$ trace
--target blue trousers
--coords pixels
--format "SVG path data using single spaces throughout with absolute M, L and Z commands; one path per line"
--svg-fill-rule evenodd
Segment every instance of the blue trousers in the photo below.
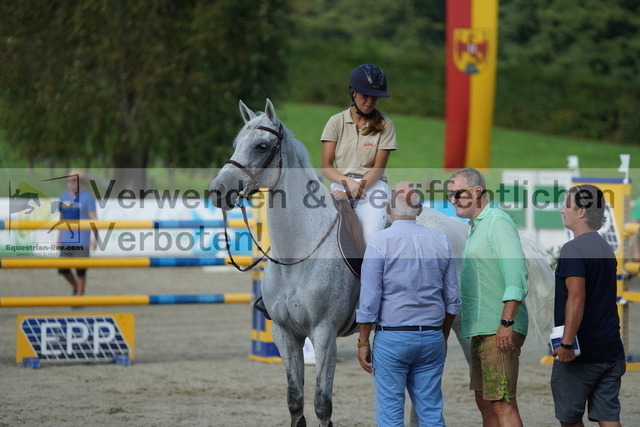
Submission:
M 391 426 L 404 427 L 405 388 L 407 390 L 418 416 L 420 426 L 445 426 L 443 411 L 443 401 L 441 383 L 445 360 L 445 344 L 442 330 L 427 331 L 379 331 L 375 333 L 372 355 L 376 396 L 376 419 L 378 426 Z

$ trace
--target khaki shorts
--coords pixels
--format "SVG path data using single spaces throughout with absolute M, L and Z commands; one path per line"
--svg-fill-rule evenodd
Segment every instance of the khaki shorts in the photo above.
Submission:
M 496 344 L 496 335 L 485 335 L 472 337 L 471 350 L 472 359 L 471 364 L 471 371 L 470 390 L 482 391 L 484 400 L 496 401 L 516 396 L 519 362 L 519 356 L 526 337 L 520 333 L 514 332 L 513 336 L 514 350 L 508 353 L 501 353 Z

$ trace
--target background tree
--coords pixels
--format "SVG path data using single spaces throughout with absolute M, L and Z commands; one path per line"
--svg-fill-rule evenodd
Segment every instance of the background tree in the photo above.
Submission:
M 444 100 L 444 1 L 402 0 L 381 0 L 373 2 L 365 0 L 338 1 L 334 0 L 300 0 L 295 2 L 293 13 L 298 23 L 299 36 L 291 41 L 290 71 L 288 99 L 300 102 L 328 104 L 342 106 L 349 102 L 348 79 L 353 67 L 363 63 L 374 63 L 382 68 L 387 75 L 392 98 L 384 102 L 384 111 L 433 116 L 441 116 Z
M 582 0 L 511 0 L 500 2 L 497 92 L 495 125 L 547 133 L 626 143 L 640 143 L 640 113 L 640 3 L 636 0 Z M 391 98 L 384 102 L 384 111 L 444 117 L 444 55 L 445 1 L 383 0 L 373 2 L 362 0 L 301 0 L 295 4 L 295 13 L 302 25 L 301 36 L 292 42 L 292 62 L 296 65 L 291 70 L 289 99 L 302 102 L 344 105 L 348 100 L 346 82 L 352 67 L 364 62 L 373 62 L 382 67 L 388 75 Z
M 158 0 L 91 2 L 20 0 L 0 3 L 0 129 L 13 148 L 32 163 L 44 159 L 64 164 L 140 167 L 160 164 L 168 166 L 209 166 L 228 156 L 229 144 L 239 125 L 238 98 L 256 109 L 266 98 L 343 106 L 350 101 L 347 88 L 348 75 L 357 64 L 373 62 L 387 71 L 392 98 L 384 101 L 384 112 L 444 117 L 444 56 L 445 0 L 430 1 L 418 0 L 238 0 L 234 1 Z M 640 2 L 633 0 L 537 0 L 511 0 L 500 2 L 498 86 L 495 123 L 500 126 L 618 142 L 640 142 Z
M 640 2 L 633 0 L 612 0 L 604 2 L 596 0 L 542 0 L 533 2 L 524 0 L 511 0 L 500 4 L 500 55 L 498 87 L 497 123 L 512 127 L 626 143 L 639 143 L 640 118 Z
M 287 0 L 239 0 L 231 2 L 142 0 L 133 2 L 118 0 L 109 2 L 24 0 L 19 2 L 3 2 L 0 6 L 0 82 L 4 90 L 0 93 L 1 126 L 8 142 L 32 162 L 43 159 L 54 159 L 65 164 L 81 162 L 83 167 L 97 163 L 118 168 L 142 168 L 153 165 L 201 167 L 216 164 L 228 154 L 239 123 L 238 100 L 263 104 L 265 97 L 278 98 L 284 77 L 285 40 L 290 27 L 287 23 Z
M 500 60 L 504 63 L 525 62 L 530 66 L 545 68 L 551 71 L 562 72 L 580 77 L 596 77 L 603 81 L 625 81 L 640 84 L 640 2 L 633 0 L 611 0 L 604 2 L 597 0 L 584 0 L 577 3 L 572 0 L 546 0 L 533 2 L 524 0 L 512 0 L 501 5 L 501 30 L 502 40 Z

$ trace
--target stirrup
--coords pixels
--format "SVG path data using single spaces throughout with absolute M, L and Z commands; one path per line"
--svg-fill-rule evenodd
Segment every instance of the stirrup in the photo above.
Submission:
M 260 296 L 253 302 L 253 307 L 264 315 L 266 319 L 271 320 L 272 320 L 270 316 L 269 315 L 264 303 L 262 296 Z

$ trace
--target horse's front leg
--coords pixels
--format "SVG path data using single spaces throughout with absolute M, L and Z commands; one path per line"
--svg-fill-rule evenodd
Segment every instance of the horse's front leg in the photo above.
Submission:
M 332 392 L 337 356 L 336 332 L 331 330 L 323 330 L 318 327 L 313 332 L 310 338 L 313 344 L 316 358 L 316 385 L 314 403 L 316 415 L 320 422 L 321 427 L 332 426 L 331 418 L 332 416 Z
M 279 326 L 274 321 L 273 326 L 273 336 L 285 366 L 287 381 L 287 397 L 288 407 L 291 418 L 291 427 L 306 427 L 306 423 L 304 415 L 304 365 L 303 352 L 304 338 L 298 338 Z

